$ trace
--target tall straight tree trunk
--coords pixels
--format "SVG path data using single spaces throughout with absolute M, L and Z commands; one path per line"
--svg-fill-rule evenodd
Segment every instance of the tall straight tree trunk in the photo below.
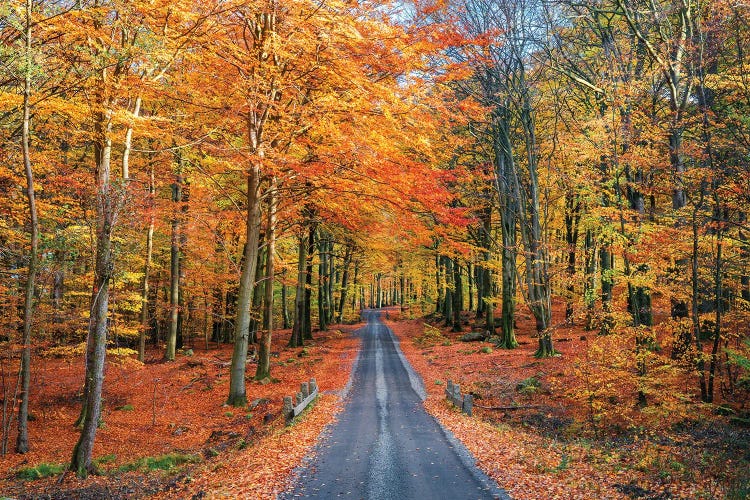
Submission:
M 575 276 L 576 268 L 576 258 L 579 233 L 579 225 L 581 210 L 581 200 L 572 192 L 567 192 L 565 200 L 566 212 L 564 217 L 565 223 L 565 234 L 567 250 L 567 272 L 568 278 L 565 316 L 566 320 L 572 324 L 574 319 Z
M 311 221 L 309 227 L 306 261 L 306 270 L 304 296 L 305 305 L 304 309 L 303 336 L 305 340 L 312 340 L 312 309 L 311 305 L 312 291 L 313 267 L 313 261 L 315 249 L 315 240 L 317 225 Z
M 593 231 L 587 228 L 584 241 L 585 269 L 583 297 L 586 308 L 586 317 L 584 329 L 591 330 L 594 328 L 594 309 L 596 301 L 596 281 L 597 261 L 596 254 L 597 254 Z
M 250 310 L 255 284 L 259 248 L 260 224 L 260 166 L 254 162 L 247 175 L 246 243 L 244 247 L 244 256 L 242 264 L 242 271 L 236 309 L 234 348 L 230 370 L 230 386 L 227 404 L 234 406 L 245 406 L 247 402 L 245 380 L 250 320 Z
M 341 281 L 341 290 L 336 319 L 338 323 L 342 323 L 344 315 L 344 312 L 349 284 L 349 271 L 351 264 L 353 253 L 353 246 L 350 244 L 346 244 Z M 356 267 L 355 269 L 355 281 L 356 279 Z
M 406 279 L 403 273 L 403 268 L 399 278 L 400 282 L 400 302 L 401 310 L 404 310 L 407 305 L 406 290 Z M 469 291 L 470 296 L 471 298 L 471 291 Z
M 328 258 L 329 260 L 327 234 L 320 230 L 318 245 L 319 256 L 318 275 L 318 302 L 319 328 L 322 332 L 328 330 L 328 312 L 329 308 L 327 286 L 328 278 Z
M 289 329 L 291 324 L 288 303 L 288 286 L 286 282 L 287 269 L 285 267 L 282 271 L 282 284 L 281 291 L 282 313 L 282 329 Z
M 472 262 L 467 262 L 467 289 L 469 302 L 468 307 L 468 311 L 472 313 L 475 309 L 474 298 L 474 266 Z
M 364 308 L 362 302 L 363 293 L 360 293 L 360 289 L 363 289 L 359 281 L 359 260 L 357 259 L 354 263 L 354 275 L 352 283 L 352 288 L 353 292 L 352 297 L 352 305 L 351 303 L 352 310 L 356 310 L 358 301 L 360 305 L 360 309 Z
M 263 316 L 263 329 L 259 343 L 258 362 L 255 379 L 260 380 L 270 377 L 270 356 L 273 326 L 274 280 L 274 260 L 276 236 L 276 201 L 277 179 L 273 176 L 269 192 L 266 238 L 266 265 L 264 311 Z
M 452 285 L 448 285 L 448 281 L 453 277 L 453 262 L 448 256 L 442 256 L 444 271 L 444 277 L 447 285 L 445 290 L 444 299 L 443 313 L 445 321 L 445 326 L 453 326 L 453 321 L 454 317 L 453 313 L 454 307 L 454 290 Z
M 146 333 L 149 328 L 149 281 L 152 263 L 153 249 L 153 240 L 155 221 L 155 217 L 153 211 L 153 204 L 155 193 L 155 188 L 154 169 L 152 164 L 150 170 L 148 204 L 149 214 L 149 223 L 147 231 L 146 246 L 146 253 L 144 265 L 144 273 L 141 294 L 141 312 L 138 351 L 138 358 L 140 362 L 145 362 L 145 355 Z
M 306 272 L 307 250 L 308 245 L 306 235 L 301 235 L 299 239 L 298 254 L 298 264 L 297 281 L 294 304 L 295 314 L 291 337 L 290 336 L 289 347 L 298 347 L 303 345 L 304 337 L 305 305 L 305 284 Z
M 453 304 L 453 322 L 452 331 L 457 332 L 462 331 L 461 318 L 461 314 L 463 307 L 463 289 L 461 267 L 457 259 L 453 264 L 453 277 L 454 281 Z
M 39 227 L 30 149 L 30 105 L 32 70 L 32 0 L 26 0 L 25 13 L 25 46 L 22 139 L 22 151 L 24 170 L 26 181 L 26 194 L 31 225 L 30 230 L 30 251 L 24 303 L 24 317 L 20 374 L 21 382 L 20 402 L 18 416 L 18 429 L 15 450 L 19 453 L 25 453 L 29 450 L 28 433 L 28 416 L 30 381 L 32 319 L 34 315 L 34 297 L 38 259 L 38 249 Z
M 335 265 L 334 242 L 332 236 L 329 235 L 327 249 L 328 253 L 327 260 L 328 267 L 327 272 L 327 279 L 325 282 L 325 288 L 327 296 L 326 299 L 326 321 L 329 326 L 334 320 L 335 305 L 334 296 L 334 287 L 336 267 Z
M 180 297 L 180 220 L 181 216 L 178 204 L 182 203 L 182 192 L 183 180 L 181 170 L 181 159 L 178 158 L 178 169 L 175 181 L 172 185 L 172 200 L 175 204 L 174 212 L 171 225 L 170 270 L 170 327 L 166 346 L 165 359 L 172 362 L 175 358 L 177 343 L 180 309 L 179 305 Z
M 599 335 L 608 335 L 613 332 L 614 324 L 614 320 L 612 316 L 612 294 L 613 286 L 614 258 L 610 250 L 610 242 L 603 242 L 599 251 L 599 261 L 601 272 L 601 288 L 602 316 Z
M 723 300 L 723 282 L 722 278 L 723 272 L 723 226 L 727 216 L 722 217 L 722 209 L 719 201 L 718 188 L 713 186 L 717 228 L 715 229 L 716 237 L 716 255 L 714 271 L 714 291 L 715 311 L 713 341 L 710 359 L 707 390 L 707 402 L 712 403 L 714 400 L 714 383 L 719 360 L 718 354 L 722 328 Z
M 113 113 L 109 106 L 109 100 L 105 87 L 108 83 L 107 69 L 103 69 L 100 75 L 99 101 L 101 108 L 95 121 L 95 140 L 94 144 L 96 167 L 96 241 L 95 264 L 86 352 L 86 366 L 83 408 L 79 420 L 82 425 L 80 437 L 74 448 L 70 467 L 81 479 L 97 469 L 92 461 L 94 443 L 101 413 L 101 397 L 103 385 L 107 338 L 107 320 L 109 297 L 109 286 L 114 264 L 112 256 L 111 243 L 115 211 L 115 193 L 111 183 L 111 158 L 112 142 L 110 137 Z
M 744 211 L 740 211 L 738 215 L 738 220 L 739 226 L 738 237 L 740 245 L 739 251 L 742 268 L 740 279 L 741 288 L 740 295 L 743 300 L 750 302 L 750 273 L 748 273 L 748 266 L 747 262 L 750 257 L 750 245 L 747 233 L 743 228 L 745 228 L 748 220 L 747 215 Z
M 444 302 L 444 293 L 445 291 L 443 283 L 443 278 L 442 259 L 440 255 L 436 252 L 435 258 L 436 280 L 437 299 L 436 300 L 436 314 L 440 314 L 444 312 L 443 310 Z
M 257 280 L 254 288 L 251 309 L 249 332 L 250 332 L 248 342 L 252 344 L 258 343 L 258 331 L 262 325 L 261 310 L 265 292 L 266 280 Z M 265 241 L 267 236 L 264 232 L 259 237 L 259 243 L 258 262 L 256 266 L 256 276 L 265 276 L 266 272 L 266 256 Z
M 691 316 L 695 349 L 697 353 L 703 353 L 703 348 L 701 338 L 701 332 L 699 302 L 700 297 L 699 290 L 699 237 L 698 212 L 702 208 L 704 196 L 704 185 L 701 186 L 699 201 L 693 205 L 692 216 L 692 237 L 691 282 L 692 287 L 691 302 L 691 308 L 692 312 Z M 702 401 L 708 403 L 709 397 L 707 382 L 705 374 L 705 361 L 704 356 L 698 355 L 696 365 L 699 375 L 699 383 Z M 685 339 L 678 339 L 672 353 L 672 358 L 675 359 L 681 356 L 687 351 L 689 346 L 683 346 L 679 341 Z
M 513 157 L 513 148 L 511 144 L 507 112 L 499 113 L 499 119 L 496 127 L 494 144 L 495 148 L 495 176 L 496 188 L 500 205 L 501 257 L 501 346 L 508 349 L 519 347 L 515 335 L 515 320 L 517 269 L 516 264 L 518 248 L 517 243 L 517 231 L 519 212 L 519 197 L 514 191 L 514 186 L 511 180 L 516 175 L 515 171 L 516 167 Z
M 382 306 L 383 293 L 382 288 L 382 276 L 379 272 L 376 277 L 376 284 L 377 288 L 376 295 L 376 306 L 379 310 Z
M 516 264 L 517 252 L 517 245 L 516 212 L 513 206 L 513 201 L 509 196 L 505 196 L 505 205 L 502 209 L 501 220 L 501 236 L 503 244 L 501 252 L 501 326 L 501 347 L 508 349 L 513 349 L 519 346 L 515 335 L 515 321 L 517 270 Z

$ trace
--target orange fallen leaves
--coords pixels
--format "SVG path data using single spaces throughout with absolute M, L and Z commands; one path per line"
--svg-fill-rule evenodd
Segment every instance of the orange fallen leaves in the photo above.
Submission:
M 721 496 L 720 487 L 708 477 L 695 477 L 692 481 L 655 477 L 644 472 L 639 464 L 631 463 L 632 458 L 624 449 L 622 453 L 597 447 L 594 443 L 572 440 L 559 440 L 537 434 L 534 430 L 497 422 L 503 415 L 475 409 L 475 417 L 467 417 L 444 399 L 444 384 L 448 377 L 462 385 L 462 393 L 477 387 L 515 386 L 518 381 L 540 371 L 540 363 L 533 358 L 534 344 L 528 337 L 519 335 L 522 346 L 517 351 L 496 350 L 488 354 L 481 353 L 477 344 L 456 342 L 455 335 L 443 332 L 455 342 L 436 345 L 427 349 L 414 340 L 422 334 L 424 326 L 418 321 L 387 322 L 401 340 L 401 347 L 410 363 L 424 380 L 428 395 L 424 404 L 426 409 L 460 440 L 476 458 L 478 466 L 491 477 L 515 499 L 555 499 L 630 498 L 620 490 L 634 483 L 656 494 L 667 491 L 673 497 L 696 498 L 709 492 Z M 565 356 L 542 361 L 552 366 L 544 366 L 545 371 L 555 373 L 567 362 Z M 490 397 L 476 402 L 482 405 L 506 404 Z M 548 395 L 545 404 L 563 405 L 556 395 Z M 653 453 L 662 454 L 661 460 L 668 460 L 668 450 L 655 447 Z M 637 456 L 644 457 L 649 450 L 639 449 Z
M 304 350 L 287 348 L 288 332 L 277 332 L 272 350 L 272 383 L 264 385 L 251 381 L 247 385 L 248 399 L 256 408 L 235 408 L 224 405 L 228 389 L 228 362 L 231 357 L 231 344 L 205 350 L 194 347 L 195 355 L 191 357 L 180 355 L 174 363 L 161 362 L 161 350 L 151 352 L 145 366 L 139 363 L 108 363 L 105 380 L 103 426 L 99 431 L 94 457 L 113 457 L 104 469 L 113 469 L 141 458 L 176 452 L 210 457 L 191 469 L 183 480 L 157 496 L 170 498 L 200 491 L 216 496 L 270 498 L 284 487 L 291 471 L 297 467 L 325 425 L 332 421 L 340 406 L 338 392 L 346 385 L 359 343 L 357 338 L 337 330 L 317 333 L 314 341 L 308 342 Z M 82 388 L 82 359 L 50 359 L 33 364 L 34 389 L 31 395 L 31 411 L 35 418 L 30 424 L 31 451 L 25 455 L 9 454 L 1 463 L 0 491 L 6 494 L 40 495 L 98 485 L 106 488 L 143 480 L 130 474 L 93 477 L 81 482 L 70 475 L 58 486 L 56 477 L 24 483 L 15 478 L 14 472 L 22 467 L 46 463 L 67 463 L 79 433 L 72 424 L 81 408 L 76 396 Z M 299 384 L 315 376 L 322 394 L 313 408 L 292 426 L 286 428 L 280 415 L 283 397 L 299 391 Z M 157 473 L 149 476 L 151 492 L 167 486 L 170 480 Z M 212 458 L 210 448 L 217 449 L 218 455 Z M 243 441 L 246 447 L 237 451 Z

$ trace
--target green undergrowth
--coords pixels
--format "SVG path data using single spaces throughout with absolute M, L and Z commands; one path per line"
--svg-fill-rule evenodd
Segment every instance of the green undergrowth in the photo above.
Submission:
M 117 468 L 117 472 L 128 472 L 138 470 L 148 472 L 160 470 L 169 471 L 189 463 L 195 463 L 200 462 L 201 458 L 197 455 L 177 453 L 171 453 L 153 457 L 144 457 L 132 462 L 122 465 Z
M 16 473 L 16 476 L 20 479 L 30 481 L 41 479 L 59 474 L 66 470 L 68 464 L 41 463 L 33 467 L 27 467 L 19 469 Z

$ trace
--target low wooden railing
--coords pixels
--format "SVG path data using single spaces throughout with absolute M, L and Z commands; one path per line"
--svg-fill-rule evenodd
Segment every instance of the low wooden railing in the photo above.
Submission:
M 283 400 L 283 407 L 282 412 L 288 425 L 294 418 L 303 412 L 306 407 L 317 397 L 319 393 L 317 384 L 315 378 L 311 378 L 309 382 L 303 382 L 300 386 L 300 390 L 294 397 L 290 396 L 285 396 Z
M 446 398 L 450 401 L 464 413 L 472 417 L 473 405 L 473 396 L 470 394 L 465 394 L 462 396 L 459 384 L 455 384 L 450 380 L 448 380 L 445 391 Z

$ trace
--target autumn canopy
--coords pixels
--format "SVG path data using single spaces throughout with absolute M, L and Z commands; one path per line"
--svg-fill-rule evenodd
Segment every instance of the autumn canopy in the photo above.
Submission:
M 3 392 L 2 454 L 33 449 L 35 366 L 52 351 L 73 362 L 80 377 L 76 404 L 78 443 L 69 451 L 70 469 L 82 478 L 97 471 L 95 442 L 106 402 L 108 360 L 129 356 L 141 363 L 177 363 L 187 350 L 227 352 L 227 385 L 213 388 L 229 408 L 247 408 L 255 387 L 274 381 L 279 345 L 300 352 L 331 325 L 357 321 L 361 309 L 400 305 L 403 318 L 424 317 L 463 336 L 472 324 L 476 338 L 512 351 L 527 334 L 539 363 L 562 362 L 570 384 L 568 402 L 583 429 L 606 434 L 602 422 L 621 402 L 633 427 L 653 422 L 653 416 L 720 411 L 747 424 L 750 389 L 750 225 L 750 92 L 748 84 L 749 7 L 726 0 L 596 0 L 573 1 L 492 0 L 420 1 L 196 0 L 11 0 L 0 7 L 0 349 Z M 557 339 L 588 337 L 561 357 Z M 611 358 L 612 366 L 590 362 L 598 356 Z

